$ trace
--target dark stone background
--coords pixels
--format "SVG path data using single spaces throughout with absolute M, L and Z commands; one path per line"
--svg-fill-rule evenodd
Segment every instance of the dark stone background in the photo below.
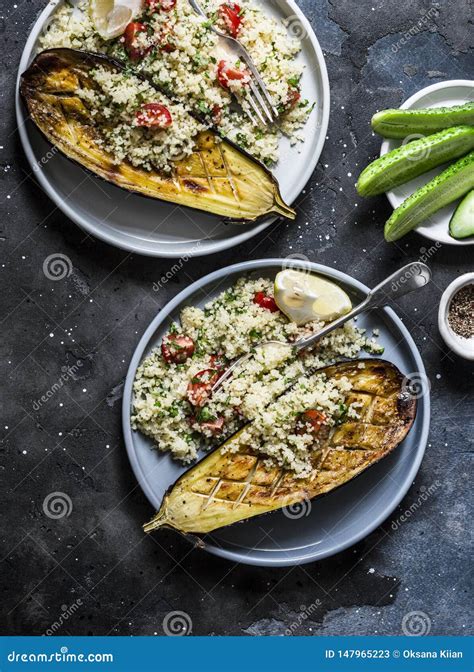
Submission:
M 370 115 L 377 109 L 396 106 L 420 87 L 446 79 L 472 77 L 473 53 L 468 48 L 470 21 L 468 0 L 429 2 L 425 0 L 301 1 L 322 45 L 328 64 L 332 99 L 329 135 L 319 164 L 299 208 L 297 224 L 279 224 L 236 249 L 205 258 L 194 259 L 158 294 L 151 287 L 174 263 L 130 255 L 87 236 L 52 205 L 32 178 L 18 139 L 14 113 L 14 87 L 21 50 L 44 0 L 2 0 L 1 148 L 2 340 L 2 473 L 6 478 L 2 543 L 5 560 L 1 574 L 3 622 L 2 634 L 43 634 L 66 610 L 75 612 L 59 627 L 58 634 L 108 634 L 161 635 L 164 615 L 177 609 L 190 615 L 194 634 L 280 634 L 296 623 L 296 634 L 400 634 L 403 615 L 420 610 L 431 619 L 431 634 L 457 634 L 470 632 L 468 534 L 470 482 L 468 474 L 472 456 L 472 367 L 447 352 L 437 330 L 437 309 L 441 292 L 455 276 L 472 269 L 473 248 L 443 247 L 430 259 L 435 275 L 431 287 L 403 304 L 399 311 L 423 355 L 432 387 L 432 427 L 428 449 L 416 481 L 394 516 L 363 542 L 331 559 L 299 568 L 270 569 L 236 566 L 193 549 L 173 532 L 145 537 L 140 526 L 152 513 L 129 468 L 121 436 L 121 387 L 131 355 L 144 329 L 164 304 L 193 280 L 237 260 L 299 253 L 347 272 L 369 285 L 408 261 L 418 258 L 431 243 L 414 234 L 391 246 L 383 242 L 382 225 L 391 210 L 384 196 L 367 202 L 355 197 L 354 182 L 360 168 L 376 155 L 380 142 L 368 132 Z M 49 281 L 41 271 L 44 258 L 57 252 L 67 255 L 75 266 L 71 276 L 60 282 Z M 73 502 L 72 514 L 56 521 L 44 516 L 43 499 L 53 491 L 66 492 Z M 80 372 L 37 410 L 33 403 L 59 380 L 62 370 L 80 359 Z M 414 503 L 416 511 L 395 533 L 391 523 Z M 419 497 L 438 481 L 442 485 L 419 507 Z M 410 29 L 413 34 L 396 53 L 392 48 Z M 301 609 L 318 601 L 306 619 Z

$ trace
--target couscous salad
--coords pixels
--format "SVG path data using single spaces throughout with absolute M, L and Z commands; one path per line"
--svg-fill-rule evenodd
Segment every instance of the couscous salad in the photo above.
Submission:
M 304 67 L 295 59 L 301 47 L 300 39 L 291 35 L 283 23 L 267 15 L 263 6 L 250 0 L 240 0 L 240 3 L 205 0 L 201 3 L 210 19 L 206 21 L 195 13 L 187 0 L 137 0 L 120 3 L 132 7 L 131 21 L 118 26 L 118 30 L 107 32 L 108 25 L 99 13 L 100 2 L 84 0 L 73 6 L 66 2 L 59 6 L 40 40 L 41 50 L 63 47 L 105 54 L 126 64 L 128 73 L 145 73 L 153 83 L 200 117 L 205 125 L 217 128 L 221 134 L 269 166 L 278 161 L 278 141 L 284 133 L 295 143 L 304 139 L 301 131 L 315 103 L 302 98 L 300 82 Z M 98 106 L 109 120 L 118 115 L 118 124 L 114 132 L 117 137 L 123 134 L 123 142 L 115 138 L 107 144 L 119 161 L 128 154 L 126 148 L 130 142 L 140 140 L 140 147 L 133 148 L 133 160 L 148 169 L 159 168 L 176 157 L 176 134 L 186 140 L 181 151 L 191 146 L 199 127 L 183 118 L 179 110 L 149 96 L 140 83 L 132 77 L 120 77 L 106 83 L 100 70 L 96 74 L 106 97 Z M 271 95 L 280 115 L 278 126 L 254 126 L 237 102 L 242 102 L 249 76 L 243 64 L 223 51 L 219 38 L 211 29 L 213 25 L 238 40 L 247 48 Z
M 373 352 L 384 351 L 373 338 L 350 322 L 325 337 L 312 349 L 296 353 L 290 348 L 272 347 L 256 348 L 254 355 L 212 394 L 212 387 L 234 359 L 251 351 L 256 344 L 268 341 L 293 342 L 320 329 L 323 323 L 315 320 L 300 327 L 282 312 L 276 303 L 274 282 L 266 278 L 252 279 L 240 278 L 235 284 L 206 305 L 203 309 L 189 305 L 182 310 L 179 323 L 174 323 L 162 339 L 161 347 L 154 350 L 143 362 L 137 372 L 134 390 L 133 426 L 152 438 L 159 450 L 170 452 L 173 457 L 187 463 L 197 458 L 199 449 L 221 444 L 249 420 L 255 420 L 250 431 L 266 432 L 270 439 L 261 443 L 261 452 L 268 460 L 304 476 L 310 468 L 311 452 L 317 444 L 315 434 L 324 434 L 329 427 L 357 412 L 357 404 L 346 404 L 351 387 L 347 379 L 327 380 L 324 375 L 311 377 L 303 386 L 283 394 L 303 374 L 316 371 L 341 358 L 354 358 L 364 349 Z M 271 411 L 265 408 L 278 398 Z

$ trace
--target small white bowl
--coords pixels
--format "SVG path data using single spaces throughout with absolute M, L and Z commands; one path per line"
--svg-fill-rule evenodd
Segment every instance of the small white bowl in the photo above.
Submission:
M 448 313 L 451 302 L 455 294 L 463 287 L 470 284 L 474 284 L 474 272 L 470 272 L 459 277 L 448 286 L 442 295 L 439 307 L 438 318 L 438 322 L 439 330 L 443 339 L 450 349 L 460 356 L 468 360 L 474 361 L 474 338 L 464 338 L 455 333 L 449 324 L 448 319 Z

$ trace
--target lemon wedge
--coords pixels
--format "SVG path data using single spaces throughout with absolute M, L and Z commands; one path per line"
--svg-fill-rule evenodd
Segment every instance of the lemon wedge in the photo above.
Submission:
M 143 4 L 142 0 L 90 0 L 90 15 L 96 29 L 100 36 L 105 40 L 110 40 L 120 36 L 131 21 L 143 11 Z
M 275 279 L 274 292 L 275 301 L 281 311 L 292 321 L 299 325 L 315 320 L 326 322 L 330 322 L 352 310 L 352 303 L 347 293 L 336 284 L 321 277 L 291 269 L 287 269 L 278 273 Z

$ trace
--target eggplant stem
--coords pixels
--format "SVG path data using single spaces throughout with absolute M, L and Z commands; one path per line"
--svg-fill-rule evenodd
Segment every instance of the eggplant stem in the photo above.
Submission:
M 286 204 L 278 193 L 275 193 L 275 199 L 272 211 L 276 213 L 292 220 L 296 219 L 296 214 L 295 210 Z
M 143 525 L 143 528 L 146 533 L 148 533 L 156 529 L 167 526 L 170 527 L 169 522 L 167 516 L 167 496 L 165 498 L 160 509 L 151 521 Z

